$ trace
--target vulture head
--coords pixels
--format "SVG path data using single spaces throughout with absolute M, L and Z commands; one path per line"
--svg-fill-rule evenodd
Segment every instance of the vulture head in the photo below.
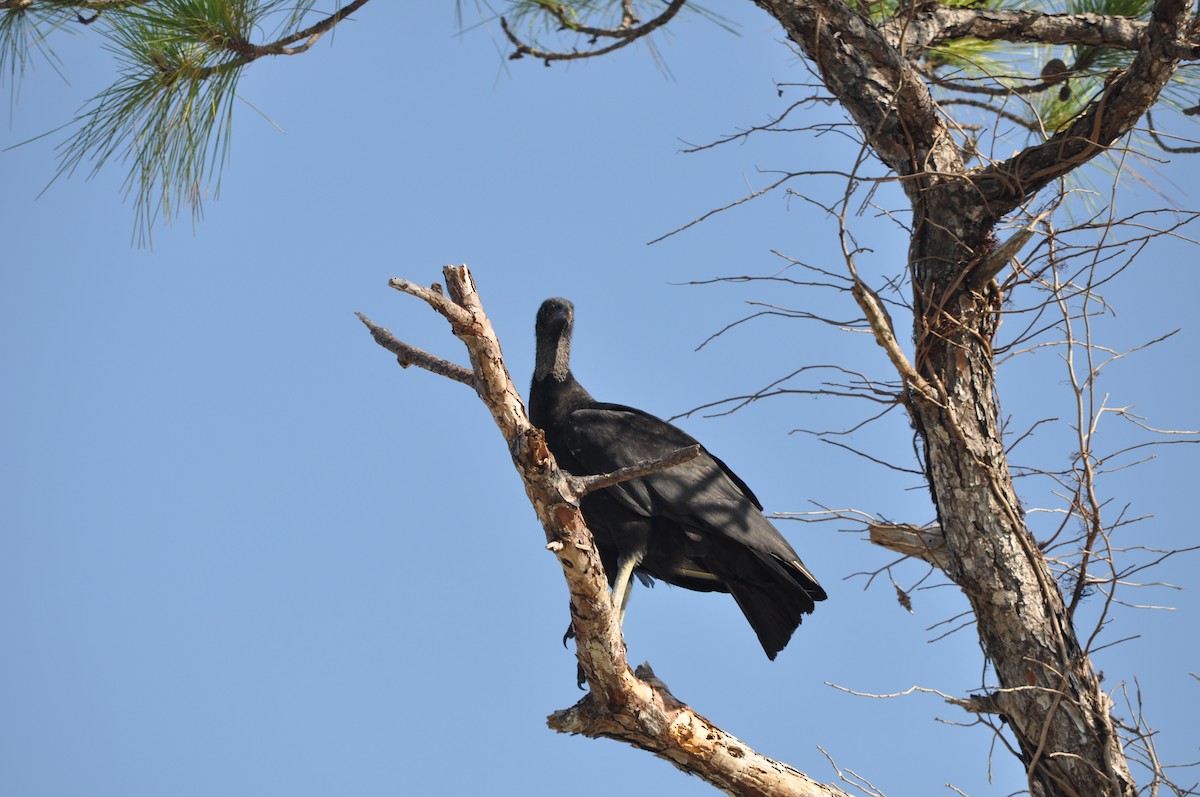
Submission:
M 565 299 L 557 297 L 545 300 L 539 309 L 536 320 L 536 341 L 537 347 L 534 379 L 538 382 L 550 377 L 559 382 L 565 381 L 569 372 L 570 347 L 573 322 L 574 308 L 572 303 Z

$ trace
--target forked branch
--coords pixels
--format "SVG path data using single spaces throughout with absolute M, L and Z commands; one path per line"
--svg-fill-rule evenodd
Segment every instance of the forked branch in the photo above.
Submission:
M 696 447 L 682 449 L 661 460 L 640 464 L 601 476 L 576 478 L 559 470 L 540 430 L 529 423 L 524 406 L 504 364 L 498 340 L 482 306 L 467 267 L 445 267 L 446 292 L 394 279 L 389 285 L 423 300 L 448 320 L 455 335 L 465 343 L 473 366 L 468 383 L 473 385 L 496 421 L 546 534 L 547 548 L 559 559 L 568 588 L 579 662 L 591 691 L 577 705 L 550 716 L 549 726 L 561 732 L 617 739 L 650 752 L 729 793 L 797 797 L 850 797 L 838 787 L 821 784 L 783 763 L 760 755 L 674 697 L 645 664 L 635 672 L 630 669 L 599 555 L 577 504 L 582 493 L 684 462 L 700 453 Z M 419 351 L 393 339 L 387 331 L 360 315 L 379 344 L 393 353 Z M 429 367 L 429 361 L 413 359 L 412 363 L 461 382 L 454 365 Z
M 937 525 L 920 527 L 907 524 L 896 524 L 877 522 L 867 523 L 869 538 L 872 543 L 907 556 L 922 560 L 943 570 L 947 568 L 949 563 L 948 554 L 945 549 L 945 538 Z
M 376 324 L 361 313 L 356 313 L 358 317 L 371 332 L 377 344 L 397 355 L 397 361 L 401 367 L 406 368 L 415 365 L 423 369 L 473 387 L 475 383 L 473 372 L 454 363 L 444 360 L 396 339 L 389 330 Z

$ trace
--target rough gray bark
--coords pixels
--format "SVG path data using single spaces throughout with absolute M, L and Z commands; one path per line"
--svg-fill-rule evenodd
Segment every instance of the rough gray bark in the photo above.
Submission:
M 856 120 L 874 154 L 901 177 L 915 217 L 907 260 L 913 288 L 915 359 L 897 368 L 905 382 L 908 408 L 924 446 L 927 476 L 944 538 L 945 571 L 965 593 L 975 613 L 980 640 L 1002 686 L 991 699 L 1018 739 L 1033 795 L 1131 797 L 1136 790 L 1114 728 L 1110 703 L 1079 643 L 1061 594 L 1026 526 L 1009 471 L 998 421 L 991 346 L 1002 299 L 992 273 L 973 274 L 993 250 L 992 226 L 1046 185 L 1099 154 L 1127 133 L 1153 104 L 1188 46 L 1184 39 L 1191 5 L 1181 0 L 1160 0 L 1136 39 L 1137 55 L 1127 71 L 1113 74 L 1099 98 L 1065 130 L 1005 161 L 967 171 L 923 80 L 904 51 L 958 35 L 1062 41 L 1069 35 L 1134 45 L 1134 33 L 1128 21 L 939 8 L 915 12 L 911 28 L 901 21 L 882 30 L 840 0 L 757 0 L 815 65 L 826 86 Z M 885 318 L 872 318 L 869 290 L 858 284 L 854 293 L 895 363 L 894 332 Z
M 1093 14 L 1050 14 L 1032 10 L 953 7 L 934 4 L 923 7 L 904 17 L 898 17 L 882 26 L 889 40 L 901 47 L 909 58 L 919 55 L 920 50 L 946 42 L 969 37 L 989 41 L 1025 42 L 1051 44 L 1077 44 L 1137 51 L 1141 45 L 1148 23 L 1137 19 Z

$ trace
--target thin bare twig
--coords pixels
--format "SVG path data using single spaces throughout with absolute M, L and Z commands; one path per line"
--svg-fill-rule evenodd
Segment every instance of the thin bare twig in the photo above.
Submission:
M 405 368 L 415 365 L 423 369 L 475 388 L 476 382 L 473 372 L 454 363 L 444 360 L 396 339 L 389 330 L 376 324 L 360 312 L 355 315 L 367 326 L 375 340 L 379 345 L 395 354 L 400 365 Z
M 672 0 L 660 15 L 641 25 L 632 26 L 633 18 L 627 11 L 620 26 L 616 28 L 599 28 L 583 25 L 573 20 L 566 5 L 557 6 L 546 3 L 541 6 L 545 12 L 555 17 L 565 29 L 590 37 L 593 43 L 602 38 L 617 39 L 613 44 L 591 50 L 563 52 L 542 49 L 522 41 L 511 29 L 505 17 L 500 18 L 501 30 L 516 49 L 509 57 L 512 61 L 527 56 L 541 59 L 547 66 L 554 61 L 575 60 L 600 56 L 622 48 L 646 36 L 669 22 L 686 5 L 686 0 Z
M 677 466 L 697 458 L 703 450 L 698 443 L 674 451 L 663 457 L 653 460 L 646 460 L 603 474 L 585 476 L 569 475 L 567 480 L 571 487 L 576 500 L 590 493 Z

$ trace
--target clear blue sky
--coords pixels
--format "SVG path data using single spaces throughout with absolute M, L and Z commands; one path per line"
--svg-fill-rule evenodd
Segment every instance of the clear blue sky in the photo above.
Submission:
M 667 416 L 760 386 L 804 364 L 841 363 L 887 379 L 888 364 L 866 336 L 778 318 L 745 325 L 696 353 L 696 345 L 761 300 L 853 319 L 846 298 L 763 284 L 683 287 L 685 281 L 779 270 L 773 250 L 839 270 L 833 225 L 804 201 L 767 197 L 651 247 L 645 242 L 772 179 L 761 170 L 845 166 L 854 153 L 835 137 L 772 136 L 689 157 L 678 150 L 763 121 L 786 106 L 773 83 L 811 80 L 769 19 L 746 3 L 727 4 L 741 35 L 686 18 L 659 45 L 667 76 L 644 46 L 575 66 L 506 61 L 494 28 L 458 33 L 451 3 L 377 4 L 304 56 L 254 64 L 241 83 L 232 159 L 201 224 L 157 228 L 152 250 L 131 247 L 132 205 L 122 201 L 120 168 L 58 182 L 37 199 L 54 171 L 58 133 L 1 154 L 6 286 L 1 295 L 4 442 L 0 454 L 0 794 L 16 797 L 202 797 L 504 793 L 709 794 L 710 788 L 638 750 L 549 732 L 544 716 L 577 700 L 574 657 L 559 642 L 568 622 L 565 587 L 487 411 L 464 386 L 394 365 L 352 315 L 360 310 L 411 343 L 463 362 L 461 347 L 428 308 L 385 287 L 393 275 L 432 283 L 445 262 L 471 265 L 518 384 L 530 378 L 533 312 L 546 296 L 565 295 L 577 303 L 576 374 L 595 395 Z M 966 604 L 952 586 L 914 591 L 914 615 L 902 610 L 887 579 L 851 578 L 895 560 L 843 524 L 781 526 L 831 593 L 776 662 L 767 661 L 731 599 L 663 587 L 634 594 L 626 630 L 632 662 L 648 661 L 679 697 L 750 744 L 824 781 L 837 777 L 818 747 L 889 794 L 1007 794 L 1024 787 L 1018 765 L 993 744 L 990 733 L 932 695 L 872 701 L 827 686 L 882 693 L 920 685 L 959 695 L 980 687 L 981 657 L 972 628 L 935 642 Z M 789 430 L 852 426 L 861 407 L 797 396 L 763 403 L 729 417 L 682 422 L 751 484 L 771 512 L 850 506 L 908 523 L 931 520 L 929 500 L 916 481 Z M 1157 241 L 1107 292 L 1119 313 L 1101 326 L 1119 348 L 1183 327 L 1174 340 L 1110 368 L 1111 405 L 1132 405 L 1156 427 L 1196 428 L 1196 248 L 1186 241 Z M 1129 602 L 1177 606 L 1176 612 L 1120 609 L 1105 638 L 1141 637 L 1097 654 L 1111 689 L 1137 678 L 1165 762 L 1196 760 L 1200 665 L 1194 647 L 1200 603 L 1193 592 L 1156 588 L 1122 593 Z M 1124 544 L 1171 548 L 1194 542 L 1196 456 L 1179 446 L 1102 484 L 1111 509 L 1155 516 L 1128 531 Z M 43 61 L 25 79 L 2 137 L 4 147 L 57 128 L 112 76 L 108 60 L 87 30 L 56 41 L 66 82 Z M 1055 353 L 1001 369 L 1003 403 L 1016 428 L 1071 410 Z M 868 275 L 897 271 L 905 239 L 871 211 L 855 220 Z M 850 445 L 909 466 L 912 432 L 900 416 L 852 435 Z M 1067 434 L 1046 432 L 1023 444 L 1022 461 L 1065 468 Z M 1195 587 L 1193 554 L 1136 578 Z M 1162 171 L 1177 186 L 1197 185 L 1197 161 L 1182 158 Z M 1027 507 L 1050 504 L 1046 483 L 1021 482 Z M 1117 194 L 1126 209 L 1162 204 L 1146 190 Z M 1116 420 L 1105 420 L 1106 449 L 1131 439 Z M 909 588 L 926 570 L 909 563 L 893 572 Z M 808 182 L 805 190 L 832 200 L 837 184 Z

